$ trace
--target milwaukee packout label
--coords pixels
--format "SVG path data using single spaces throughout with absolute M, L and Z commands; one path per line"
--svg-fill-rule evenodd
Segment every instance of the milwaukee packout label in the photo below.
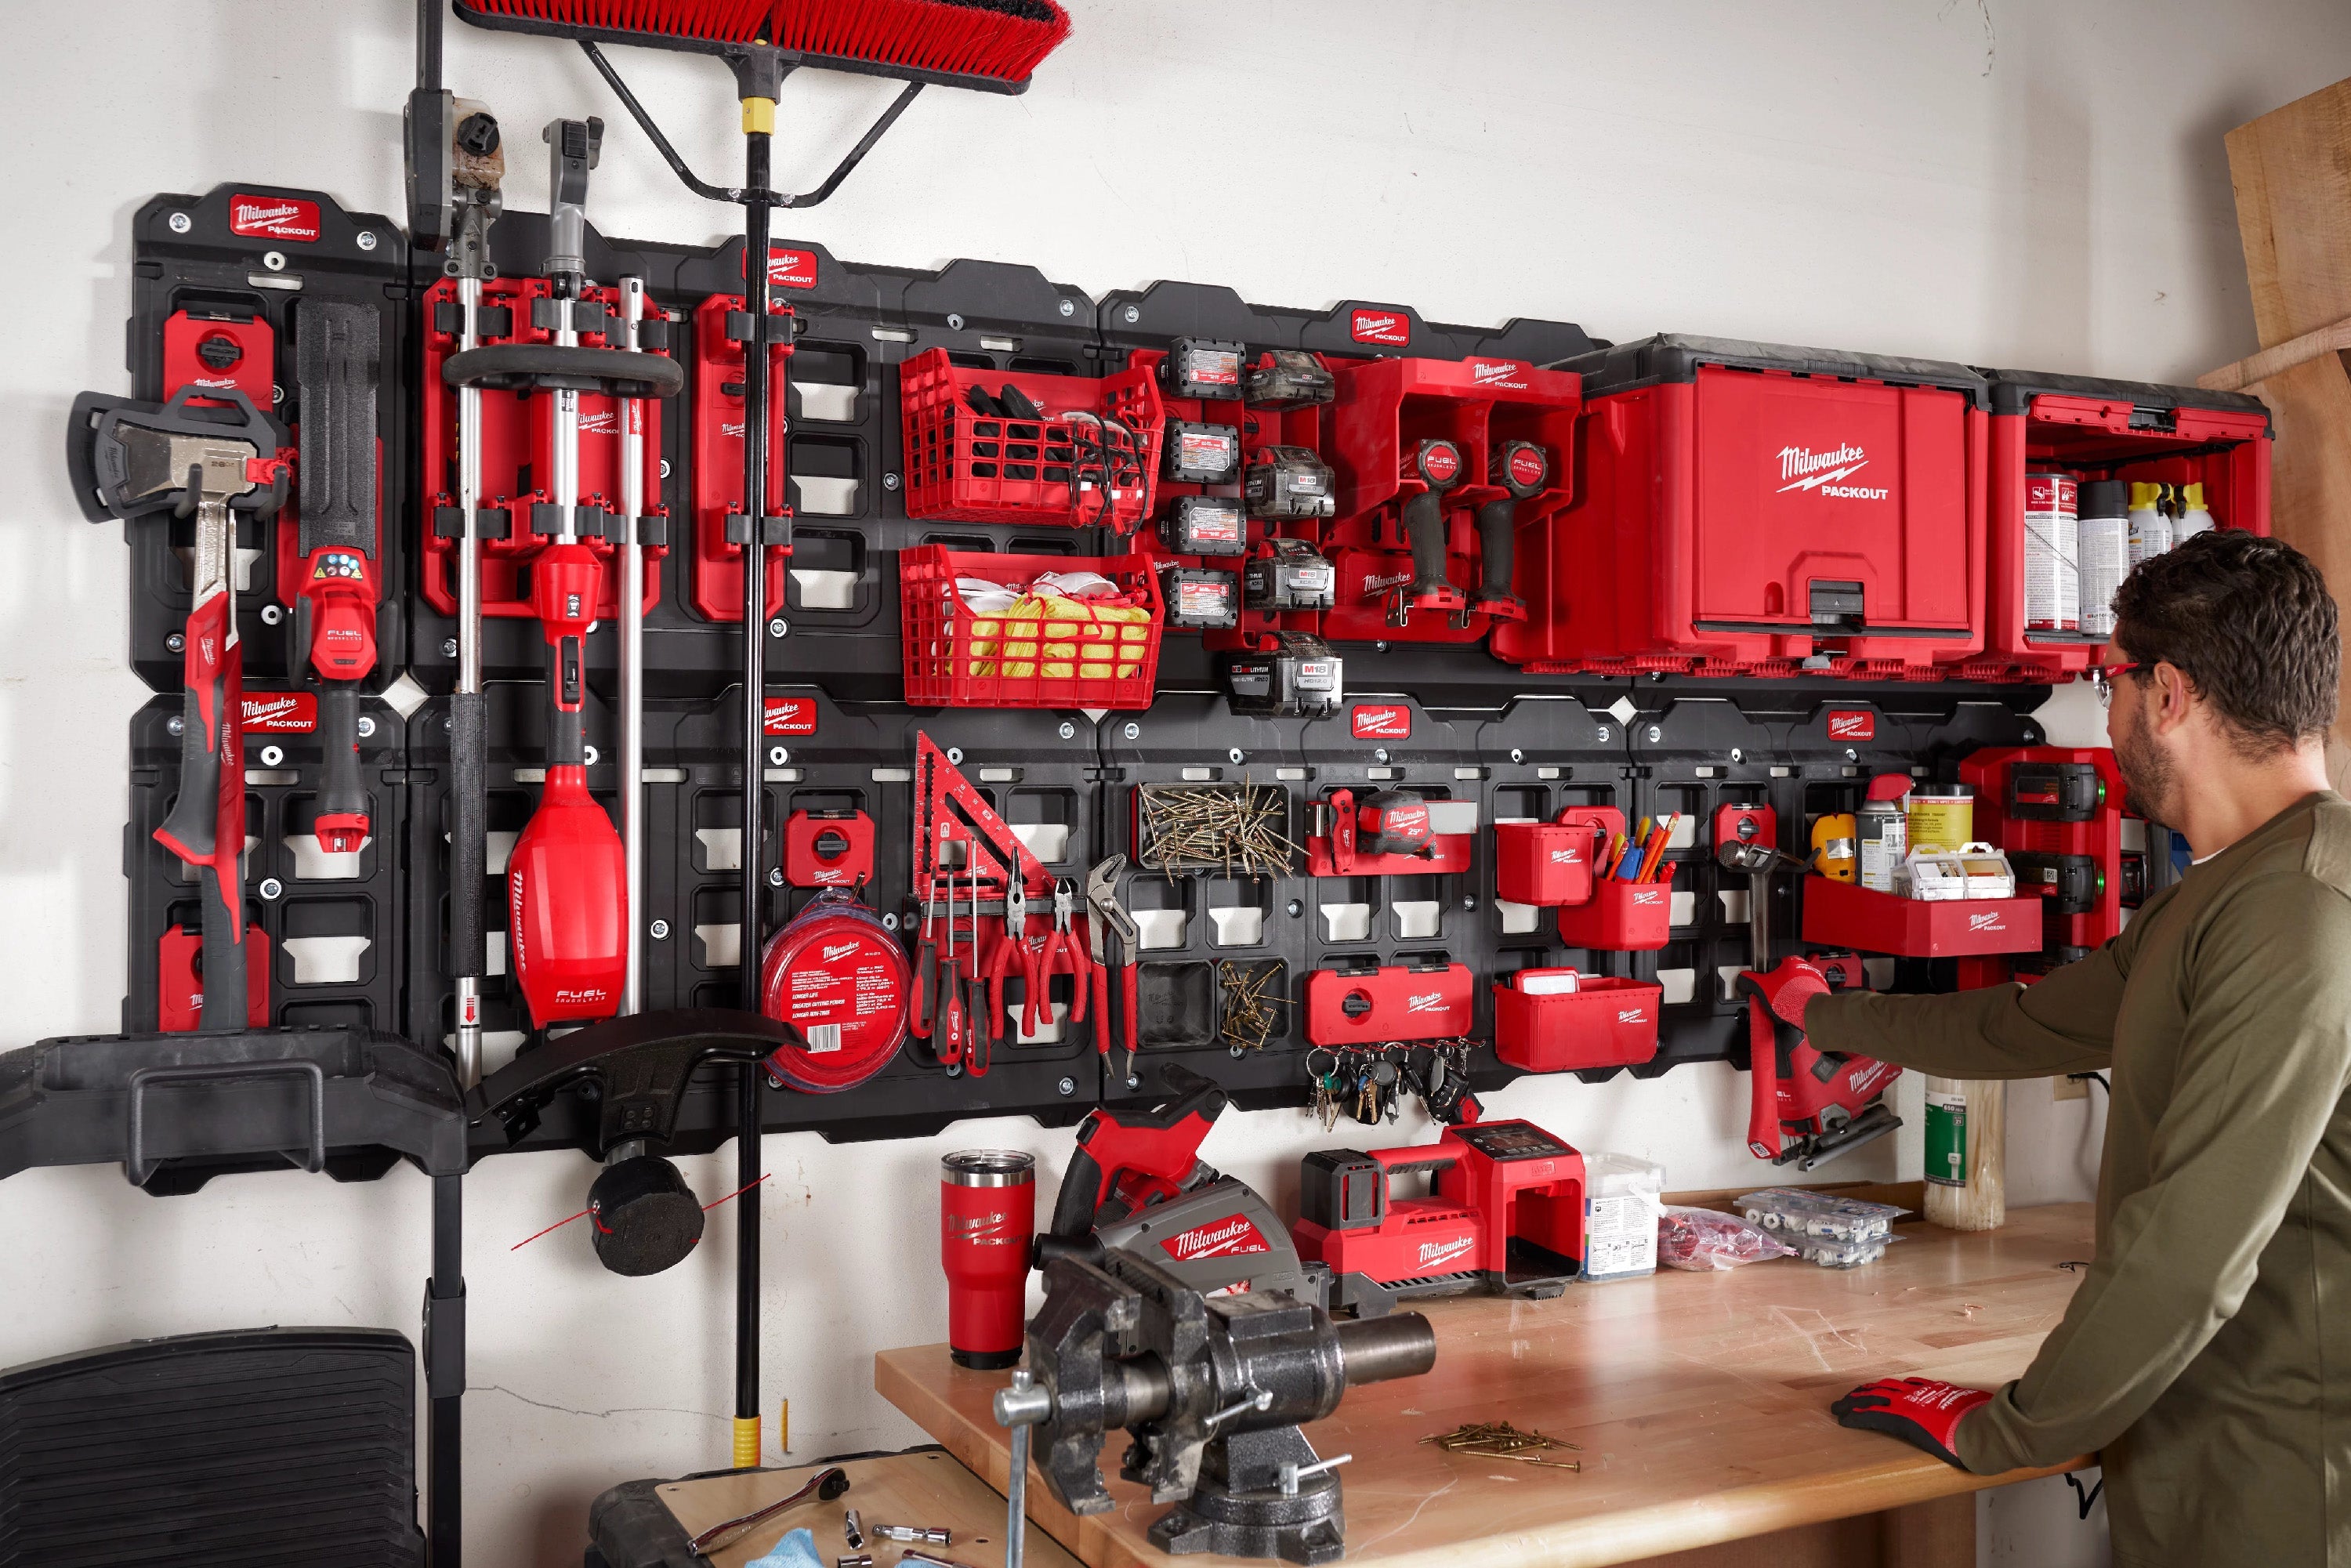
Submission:
M 1217 1257 L 1233 1257 L 1269 1253 L 1272 1250 L 1260 1231 L 1247 1216 L 1238 1215 L 1206 1224 L 1163 1239 L 1163 1250 L 1176 1261 L 1186 1262 Z
M 230 229 L 236 235 L 308 243 L 316 242 L 320 236 L 319 208 L 317 203 L 295 198 L 267 197 L 239 193 L 231 198 Z
M 243 695 L 241 708 L 241 728 L 247 734 L 309 734 L 317 729 L 317 697 L 309 693 L 262 694 L 248 692 Z
M 1875 738 L 1875 713 L 1868 710 L 1832 710 L 1827 716 L 1827 735 L 1832 740 L 1869 740 Z
M 582 435 L 615 435 L 620 434 L 616 411 L 608 408 L 592 411 L 582 409 L 578 417 L 578 431 Z
M 815 698 L 768 696 L 766 700 L 764 733 L 773 736 L 814 736 L 817 732 L 817 704 Z
M 1647 1022 L 1647 1015 L 1645 1008 L 1638 1006 L 1620 1008 L 1616 1014 L 1616 1019 L 1620 1024 L 1635 1025 Z
M 1843 443 L 1833 448 L 1819 451 L 1803 445 L 1783 445 L 1776 455 L 1782 491 L 1807 491 L 1843 499 L 1882 500 L 1891 495 L 1888 487 L 1846 484 L 1843 481 L 1868 465 L 1867 453 L 1862 446 Z
M 1967 929 L 1970 935 L 1991 934 L 2001 933 L 2006 929 L 2005 917 L 2001 911 L 1972 912 L 1968 916 Z
M 1398 705 L 1356 705 L 1351 709 L 1350 721 L 1352 737 L 1360 739 L 1406 739 L 1411 736 L 1412 718 L 1409 707 Z
M 1018 1223 L 1012 1215 L 998 1212 L 969 1216 L 949 1214 L 943 1215 L 944 1227 L 955 1239 L 970 1245 L 997 1246 L 1017 1243 L 1026 1248 L 1032 1241 L 1033 1227 Z
M 1512 390 L 1524 390 L 1528 385 L 1526 373 L 1530 367 L 1522 362 L 1511 361 L 1485 361 L 1472 360 L 1468 362 L 1474 382 L 1482 387 Z
M 1398 311 L 1356 308 L 1351 312 L 1350 329 L 1352 338 L 1358 342 L 1392 346 L 1407 346 L 1410 340 L 1411 329 L 1409 316 Z
M 818 258 L 812 251 L 771 246 L 768 265 L 768 282 L 771 287 L 808 289 L 816 287 L 818 280 Z

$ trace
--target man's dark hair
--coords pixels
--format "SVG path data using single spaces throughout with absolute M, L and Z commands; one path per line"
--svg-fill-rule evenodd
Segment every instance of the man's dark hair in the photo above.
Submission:
M 2238 529 L 2211 528 L 2134 568 L 2115 596 L 2116 642 L 2132 661 L 2148 665 L 2166 661 L 2182 671 L 2232 729 L 2248 756 L 2266 755 L 2327 730 L 2336 716 L 2341 651 L 2337 607 L 2314 563 L 2287 542 Z

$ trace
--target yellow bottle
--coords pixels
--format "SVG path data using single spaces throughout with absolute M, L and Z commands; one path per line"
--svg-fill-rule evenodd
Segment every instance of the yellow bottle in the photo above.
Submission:
M 2128 564 L 2134 568 L 2148 558 L 2169 549 L 2174 542 L 2172 525 L 2162 506 L 2164 486 L 2151 482 L 2135 482 L 2131 485 L 2128 514 Z
M 1811 831 L 1811 841 L 1814 855 L 1813 868 L 1818 874 L 1832 880 L 1853 883 L 1856 879 L 1858 824 L 1855 813 L 1831 813 L 1815 820 Z
M 2196 534 L 2212 529 L 2216 521 L 2206 507 L 2203 484 L 2190 483 L 2181 486 L 2180 514 L 2174 528 L 2175 542 L 2182 542 Z

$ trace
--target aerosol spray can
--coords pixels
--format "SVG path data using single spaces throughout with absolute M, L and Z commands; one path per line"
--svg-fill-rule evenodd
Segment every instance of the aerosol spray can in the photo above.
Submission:
M 2141 561 L 2168 550 L 2174 543 L 2172 523 L 2164 507 L 2164 485 L 2149 482 L 2139 482 L 2130 485 L 2129 533 L 2129 563 L 2134 570 Z
M 2077 482 L 2072 475 L 2056 472 L 2038 472 L 2025 475 L 2024 550 L 2024 603 L 2026 630 L 2072 632 L 2080 630 Z
M 2196 534 L 2212 529 L 2216 521 L 2206 505 L 2204 485 L 2199 482 L 2186 484 L 2179 488 L 2178 518 L 2174 528 L 2175 542 L 2183 541 Z
M 1859 882 L 1865 888 L 1889 894 L 1898 892 L 1897 875 L 1907 852 L 1907 824 L 1905 805 L 1911 781 L 1903 775 L 1892 774 L 1873 778 L 1855 816 Z
M 2077 549 L 2080 570 L 2079 630 L 2086 634 L 2111 635 L 2115 622 L 2112 601 L 2131 564 L 2126 485 L 2109 480 L 2084 483 L 2078 490 Z

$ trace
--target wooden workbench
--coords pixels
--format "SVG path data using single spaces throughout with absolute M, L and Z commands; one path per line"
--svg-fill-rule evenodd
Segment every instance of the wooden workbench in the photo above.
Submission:
M 2062 1265 L 2091 1257 L 2088 1205 L 2015 1210 L 2001 1231 L 1963 1235 L 1914 1223 L 1878 1264 L 1840 1272 L 1790 1259 L 1721 1273 L 1661 1272 L 1653 1279 L 1575 1288 L 1550 1302 L 1463 1299 L 1422 1303 L 1438 1332 L 1438 1364 L 1428 1376 L 1353 1388 L 1332 1417 L 1306 1429 L 1320 1454 L 1355 1456 L 1344 1471 L 1348 1561 L 1399 1568 L 1593 1568 L 1670 1554 L 1676 1568 L 1893 1563 L 1973 1568 L 1973 1490 L 2050 1471 L 1974 1478 L 1883 1436 L 1838 1427 L 1827 1409 L 1834 1397 L 1873 1376 L 1913 1374 L 1988 1387 L 2017 1376 L 2064 1311 L 2079 1276 Z M 882 1352 L 876 1358 L 876 1389 L 995 1488 L 1007 1484 L 1008 1447 L 988 1404 L 1007 1375 L 956 1369 L 941 1344 Z M 1080 1520 L 1033 1479 L 1029 1517 L 1091 1568 L 1176 1568 L 1216 1560 L 1169 1557 L 1149 1546 L 1144 1531 L 1163 1509 L 1114 1475 L 1123 1439 L 1112 1436 L 1102 1464 L 1117 1507 Z M 1580 1444 L 1581 1474 L 1449 1455 L 1416 1440 L 1468 1421 L 1503 1419 Z

